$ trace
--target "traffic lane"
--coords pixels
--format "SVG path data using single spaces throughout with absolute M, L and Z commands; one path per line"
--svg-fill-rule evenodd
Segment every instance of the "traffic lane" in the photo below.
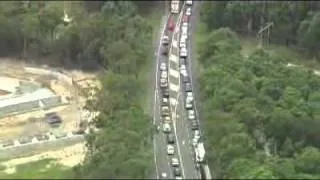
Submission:
M 172 170 L 170 164 L 170 160 L 167 154 L 167 149 L 166 135 L 162 130 L 162 125 L 163 125 L 161 117 L 161 102 L 163 97 L 162 94 L 162 88 L 159 87 L 158 92 L 160 92 L 156 102 L 157 102 L 157 125 L 160 125 L 161 129 L 157 135 L 157 139 L 156 143 L 157 149 L 156 147 L 157 155 L 157 163 L 159 176 L 161 176 L 161 173 L 166 173 L 168 176 L 168 178 L 172 178 Z M 162 62 L 165 61 L 166 57 L 162 57 Z M 160 77 L 160 76 L 161 75 L 157 76 Z
M 166 173 L 168 177 L 168 178 L 172 178 L 172 172 L 170 164 L 170 160 L 167 154 L 167 150 L 166 148 L 167 146 L 166 135 L 162 130 L 161 107 L 161 100 L 159 97 L 156 102 L 158 106 L 157 111 L 156 121 L 157 125 L 160 125 L 161 129 L 156 135 L 156 149 L 155 147 L 157 162 L 158 176 L 160 177 L 162 173 Z M 158 90 L 161 91 L 161 89 Z
M 160 123 L 160 105 L 159 101 L 161 96 L 161 91 L 159 87 L 159 80 L 160 74 L 159 70 L 160 62 L 163 58 L 161 50 L 162 43 L 161 42 L 164 35 L 169 15 L 166 12 L 166 14 L 163 18 L 161 24 L 161 30 L 159 33 L 159 35 L 154 43 L 154 46 L 156 50 L 155 54 L 156 56 L 155 61 L 154 76 L 153 81 L 154 79 L 153 85 L 154 83 L 154 90 L 155 90 L 153 106 L 153 124 L 155 125 L 159 125 Z M 154 178 L 160 177 L 162 171 L 166 171 L 163 165 L 166 162 L 163 162 L 163 155 L 160 154 L 163 153 L 159 151 L 159 146 L 161 146 L 160 142 L 160 138 L 159 134 L 155 133 L 153 137 L 154 155 L 155 173 Z
M 188 122 L 186 111 L 184 107 L 184 103 L 183 98 L 186 96 L 182 95 L 179 99 L 179 111 L 180 117 L 178 122 L 177 123 L 177 129 L 180 129 L 177 131 L 180 141 L 181 153 L 182 158 L 183 158 L 185 165 L 185 169 L 186 177 L 189 178 L 195 179 L 199 179 L 197 171 L 195 167 L 195 164 L 193 155 L 192 138 L 192 134 L 189 121 Z
M 188 73 L 190 76 L 192 86 L 193 94 L 195 101 L 194 100 L 195 111 L 200 128 L 201 126 L 201 118 L 199 110 L 200 105 L 201 105 L 198 98 L 199 86 L 199 85 L 197 81 L 198 75 L 197 77 L 196 68 L 196 54 L 193 54 L 194 51 L 196 47 L 192 46 L 196 44 L 194 44 L 195 39 L 194 35 L 196 32 L 196 26 L 197 22 L 199 19 L 199 6 L 201 2 L 196 2 L 192 7 L 192 13 L 189 24 L 189 30 L 188 47 L 188 56 L 187 61 L 188 65 L 187 69 Z
M 155 150 L 157 158 L 157 162 L 156 164 L 158 171 L 158 177 L 161 177 L 162 172 L 163 173 L 167 173 L 169 176 L 169 168 L 167 164 L 167 160 L 165 156 L 166 155 L 164 150 L 163 147 L 163 138 L 161 134 L 158 134 L 156 138 L 156 148 Z M 158 132 L 161 133 L 163 132 Z

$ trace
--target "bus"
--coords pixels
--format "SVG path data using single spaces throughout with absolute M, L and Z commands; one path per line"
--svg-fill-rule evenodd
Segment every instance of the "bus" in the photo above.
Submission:
M 175 14 L 179 13 L 180 9 L 180 1 L 178 0 L 171 0 L 171 13 Z

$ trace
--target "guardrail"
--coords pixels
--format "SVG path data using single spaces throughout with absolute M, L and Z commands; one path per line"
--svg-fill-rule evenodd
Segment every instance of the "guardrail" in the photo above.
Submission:
M 3 149 L 10 149 L 23 146 L 27 146 L 31 144 L 37 144 L 47 142 L 49 142 L 61 139 L 70 138 L 77 136 L 82 136 L 89 133 L 89 129 L 88 129 L 83 132 L 79 133 L 75 131 L 73 132 L 69 132 L 53 133 L 49 132 L 41 134 L 35 135 L 36 136 L 23 137 L 13 140 L 3 141 L 5 142 L 0 142 L 0 150 Z

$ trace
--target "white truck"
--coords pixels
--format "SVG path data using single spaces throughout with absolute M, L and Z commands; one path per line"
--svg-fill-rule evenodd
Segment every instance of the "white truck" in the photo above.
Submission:
M 191 7 L 192 3 L 192 0 L 186 0 L 186 5 L 190 5 Z
M 205 151 L 204 146 L 202 142 L 200 142 L 196 145 L 195 150 L 196 162 L 200 163 L 203 162 L 204 162 L 205 155 Z
M 178 0 L 171 0 L 171 13 L 176 14 L 178 14 L 180 10 L 180 1 Z

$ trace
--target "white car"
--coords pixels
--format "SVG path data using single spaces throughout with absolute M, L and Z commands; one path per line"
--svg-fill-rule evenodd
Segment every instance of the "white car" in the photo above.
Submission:
M 169 116 L 169 107 L 167 106 L 162 106 L 161 111 L 162 109 L 162 115 L 165 116 Z
M 187 57 L 187 49 L 185 48 L 181 48 L 180 51 L 180 57 Z
M 187 34 L 188 30 L 188 26 L 182 26 L 181 29 L 182 33 L 183 33 Z
M 169 99 L 165 97 L 163 98 L 162 99 L 162 104 L 165 105 L 169 105 Z
M 188 37 L 187 33 L 181 33 L 180 42 L 182 39 L 186 41 L 188 38 Z
M 188 7 L 186 10 L 186 15 L 190 16 L 191 14 L 191 7 Z
M 170 124 L 166 123 L 163 125 L 163 132 L 168 133 L 172 132 L 171 131 L 171 127 Z
M 162 174 L 161 172 L 161 178 L 163 178 L 163 179 L 167 178 L 167 173 L 163 172 Z
M 183 28 L 182 29 L 181 33 L 182 31 L 181 36 L 182 37 L 185 39 L 189 38 L 188 37 L 188 33 L 187 29 Z
M 173 167 L 179 166 L 180 163 L 179 162 L 178 158 L 172 158 L 172 159 L 171 163 Z
M 180 73 L 184 76 L 188 75 L 187 74 L 187 72 L 186 67 L 183 63 L 180 68 Z
M 183 48 L 186 48 L 186 39 L 185 38 L 181 38 L 180 41 L 179 47 L 181 48 L 185 47 Z
M 198 139 L 199 141 L 200 137 L 200 131 L 199 130 L 195 130 L 194 133 L 194 139 Z
M 187 29 L 188 27 L 188 22 L 183 22 L 182 24 L 182 28 L 186 27 Z
M 192 101 L 188 98 L 186 98 L 186 101 L 185 108 L 188 109 L 188 110 L 193 108 Z
M 169 76 L 168 75 L 167 71 L 161 71 L 161 78 L 165 79 Z
M 164 45 L 168 45 L 169 43 L 169 38 L 166 34 L 164 37 L 163 35 L 162 44 Z
M 167 79 L 165 79 L 161 78 L 160 81 L 160 87 L 165 88 L 163 87 L 168 87 L 168 84 Z
M 186 94 L 187 98 L 189 98 L 192 102 L 194 98 L 192 92 L 187 92 Z
M 176 176 L 175 179 L 180 180 L 182 180 L 182 177 L 180 176 Z
M 172 145 L 167 145 L 167 154 L 169 155 L 173 155 L 174 153 L 174 146 Z
M 198 143 L 198 139 L 194 138 L 193 137 L 192 142 L 193 146 L 195 147 L 197 144 Z
M 188 110 L 188 119 L 190 120 L 194 120 L 195 118 L 195 114 L 194 110 Z
M 162 62 L 160 65 L 160 70 L 162 71 L 166 71 L 167 70 L 167 66 L 165 62 Z
M 164 116 L 163 119 L 164 122 L 171 122 L 171 120 L 170 116 Z
M 188 5 L 192 5 L 192 0 L 186 0 L 186 4 Z

